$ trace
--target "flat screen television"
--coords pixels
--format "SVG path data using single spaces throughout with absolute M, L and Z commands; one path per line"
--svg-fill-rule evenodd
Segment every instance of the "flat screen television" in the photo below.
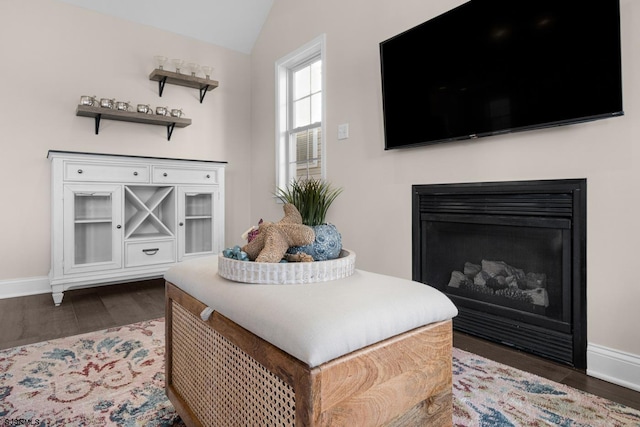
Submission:
M 622 91 L 619 0 L 473 0 L 380 43 L 385 150 L 439 143 L 600 119 L 622 115 Z

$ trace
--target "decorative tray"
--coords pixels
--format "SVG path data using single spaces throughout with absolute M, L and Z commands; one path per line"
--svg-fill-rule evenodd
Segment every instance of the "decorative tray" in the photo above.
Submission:
M 238 282 L 261 284 L 301 284 L 323 282 L 340 279 L 352 275 L 355 268 L 355 260 L 356 256 L 353 251 L 342 249 L 338 257 L 332 260 L 308 262 L 269 263 L 246 261 L 241 261 L 224 257 L 220 252 L 218 260 L 218 274 L 224 278 Z

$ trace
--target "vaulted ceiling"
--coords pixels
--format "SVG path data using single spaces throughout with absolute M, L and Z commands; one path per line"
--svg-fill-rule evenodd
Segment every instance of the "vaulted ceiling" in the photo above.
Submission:
M 221 46 L 244 53 L 250 53 L 268 15 L 274 0 L 58 0 L 88 9 L 158 28 Z

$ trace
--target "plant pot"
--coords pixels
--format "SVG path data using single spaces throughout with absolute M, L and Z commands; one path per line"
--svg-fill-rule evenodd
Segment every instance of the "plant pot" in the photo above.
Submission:
M 322 261 L 334 259 L 338 257 L 342 248 L 341 236 L 334 224 L 323 224 L 315 226 L 311 226 L 315 233 L 315 241 L 309 245 L 293 247 L 288 250 L 289 253 L 294 253 L 302 252 L 311 255 L 315 261 Z

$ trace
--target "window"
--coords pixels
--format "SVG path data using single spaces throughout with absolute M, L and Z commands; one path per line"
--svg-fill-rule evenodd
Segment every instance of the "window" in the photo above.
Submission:
M 277 100 L 276 121 L 276 151 L 277 155 L 276 170 L 277 188 L 285 188 L 290 181 L 301 178 L 325 179 L 325 167 L 324 121 L 324 34 L 276 63 L 276 96 Z

